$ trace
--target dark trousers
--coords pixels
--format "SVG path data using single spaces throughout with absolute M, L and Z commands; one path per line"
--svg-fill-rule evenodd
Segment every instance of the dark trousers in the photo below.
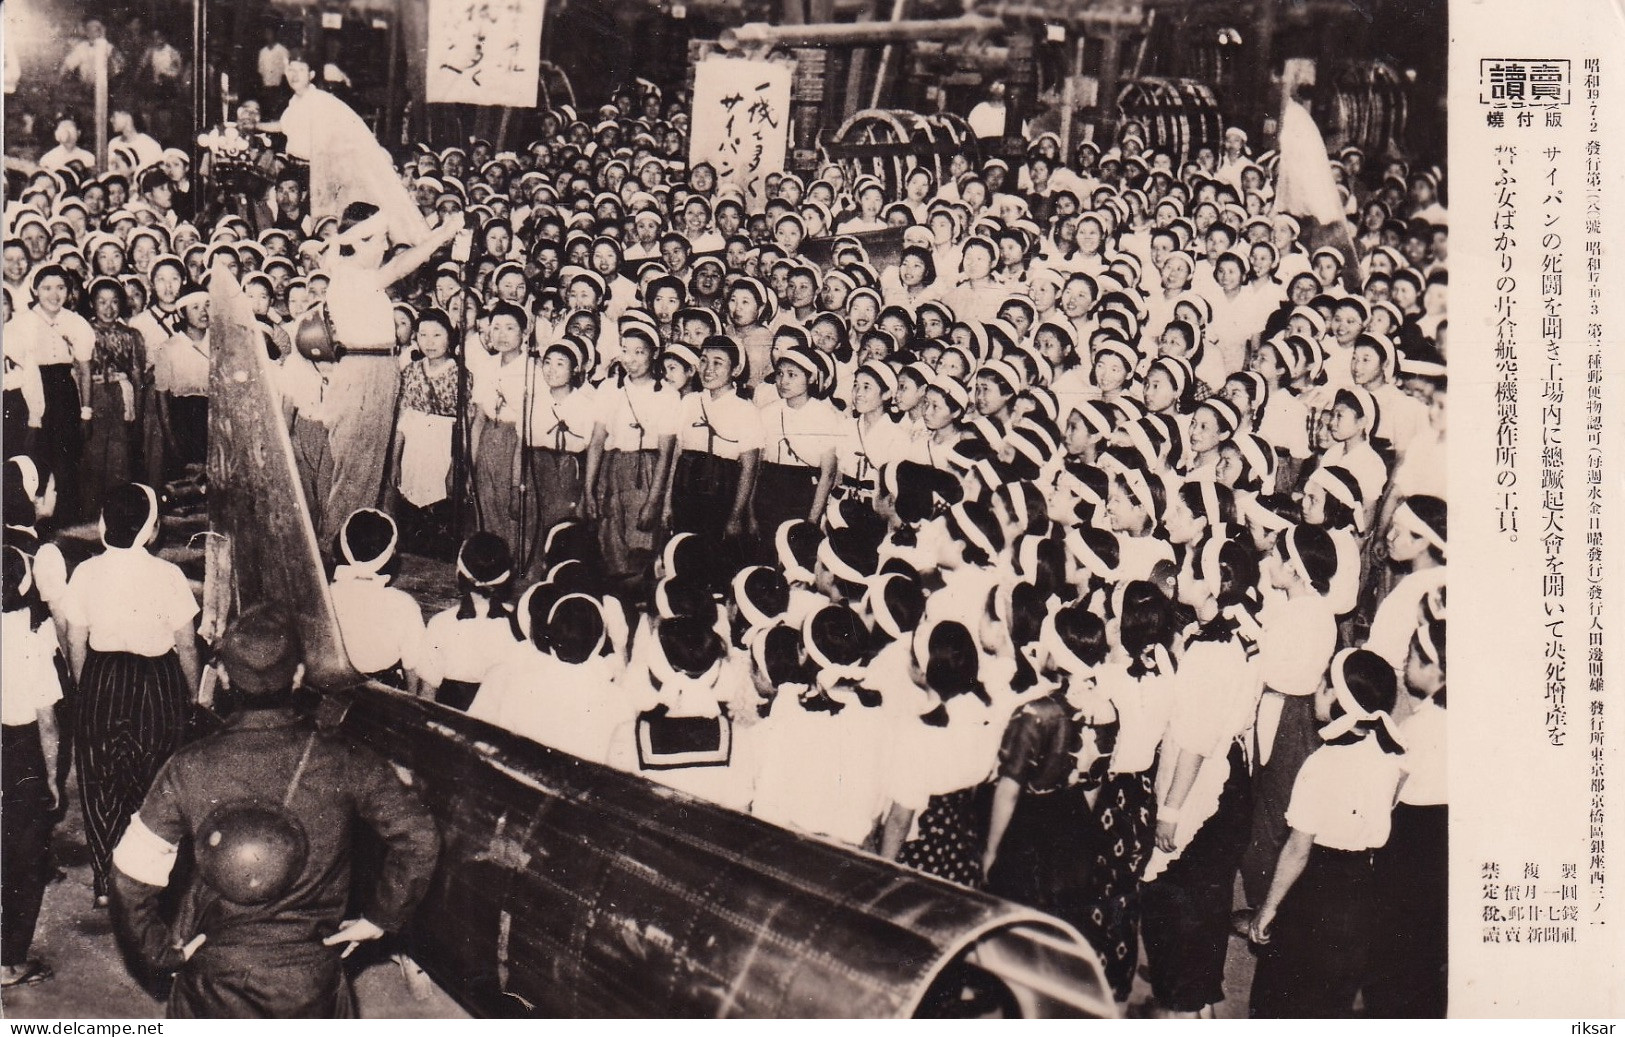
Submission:
M 1193 1012 L 1224 999 L 1223 978 L 1229 935 L 1234 882 L 1241 856 L 1248 842 L 1252 797 L 1244 754 L 1239 744 L 1233 744 L 1228 756 L 1229 772 L 1215 813 L 1203 825 L 1179 857 L 1141 891 L 1142 929 L 1153 992 L 1159 1004 L 1172 1011 Z
M 1284 696 L 1279 724 L 1274 734 L 1269 761 L 1258 769 L 1252 780 L 1254 796 L 1250 841 L 1242 860 L 1241 870 L 1244 892 L 1249 905 L 1257 909 L 1267 896 L 1281 849 L 1287 840 L 1288 828 L 1285 817 L 1298 772 L 1310 754 L 1322 745 L 1314 712 L 1314 696 Z
M 80 395 L 71 364 L 48 364 L 39 367 L 46 404 L 38 436 L 37 453 L 56 477 L 58 492 L 57 519 L 64 525 L 80 520 L 80 461 L 83 439 L 80 417 Z
M 17 389 L 4 390 L 3 399 L 3 409 L 4 423 L 0 438 L 6 459 L 25 452 L 25 445 L 28 437 L 27 408 L 22 391 Z
M 1287 895 L 1272 926 L 1272 939 L 1260 948 L 1249 1003 L 1250 1018 L 1335 1018 L 1349 1016 L 1364 974 L 1373 927 L 1373 868 L 1371 851 L 1338 851 L 1315 845 L 1302 874 Z
M 1390 839 L 1376 854 L 1374 891 L 1376 928 L 1364 990 L 1368 1015 L 1381 1018 L 1444 1018 L 1447 1008 L 1448 978 L 1448 807 L 1399 804 L 1394 810 Z
M 706 538 L 719 548 L 718 571 L 736 572 L 743 562 L 742 545 L 725 537 L 725 529 L 732 511 L 742 473 L 741 462 L 698 451 L 685 450 L 680 454 L 674 471 L 671 491 L 673 532 L 690 532 Z
M 169 1018 L 355 1018 L 357 1014 L 353 993 L 339 957 L 342 948 L 305 943 L 258 945 L 216 945 L 207 941 L 177 974 L 168 1003 Z
M 76 756 L 87 841 L 91 852 L 96 895 L 106 895 L 113 851 L 133 814 L 139 808 L 159 769 L 184 741 L 189 695 L 177 656 L 147 657 L 125 653 L 103 653 L 92 650 L 85 664 L 76 699 Z
M 51 868 L 49 854 L 52 826 L 48 773 L 42 751 L 38 722 L 4 727 L 0 750 L 0 846 L 0 891 L 5 901 L 0 906 L 0 965 L 13 966 L 26 962 Z

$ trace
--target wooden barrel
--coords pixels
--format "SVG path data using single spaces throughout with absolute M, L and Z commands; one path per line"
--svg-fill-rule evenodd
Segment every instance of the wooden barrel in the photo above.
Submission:
M 1356 145 L 1372 155 L 1386 154 L 1405 138 L 1409 101 L 1406 82 L 1398 71 L 1383 62 L 1346 64 L 1334 73 L 1327 134 L 1328 145 L 1336 148 Z
M 1123 83 L 1118 95 L 1118 105 L 1122 121 L 1136 121 L 1145 128 L 1147 151 L 1165 151 L 1173 157 L 1176 167 L 1192 159 L 1196 151 L 1204 146 L 1217 148 L 1222 137 L 1223 123 L 1217 99 L 1210 87 L 1195 79 L 1156 77 L 1144 77 Z
M 885 186 L 890 198 L 900 197 L 904 179 L 913 168 L 923 167 L 931 171 L 940 185 L 948 172 L 952 155 L 966 153 L 974 167 L 980 164 L 980 147 L 964 120 L 955 115 L 929 115 L 897 110 L 867 109 L 857 113 L 839 128 L 826 148 L 832 160 L 840 164 L 850 177 L 868 175 L 877 177 Z

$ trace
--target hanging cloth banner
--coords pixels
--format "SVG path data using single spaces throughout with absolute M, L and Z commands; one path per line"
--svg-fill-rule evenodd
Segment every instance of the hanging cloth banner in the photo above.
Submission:
M 541 0 L 429 0 L 426 67 L 426 100 L 431 103 L 457 103 L 531 108 L 537 104 L 542 28 L 546 3 Z
M 747 60 L 717 56 L 704 59 L 696 68 L 689 169 L 704 161 L 715 167 L 719 184 L 732 184 L 744 192 L 750 211 L 760 211 L 765 205 L 765 179 L 770 173 L 783 172 L 787 145 L 793 63 Z

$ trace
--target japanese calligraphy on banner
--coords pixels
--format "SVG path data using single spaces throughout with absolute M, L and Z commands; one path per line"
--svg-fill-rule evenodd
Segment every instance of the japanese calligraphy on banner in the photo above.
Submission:
M 531 108 L 537 103 L 542 24 L 546 5 L 542 0 L 429 0 L 426 69 L 426 100 L 432 103 L 460 103 Z
M 690 167 L 706 161 L 716 169 L 719 183 L 732 183 L 745 192 L 751 210 L 759 210 L 765 200 L 764 179 L 771 173 L 783 171 L 786 152 L 793 64 L 787 63 L 712 57 L 697 65 L 694 91 Z

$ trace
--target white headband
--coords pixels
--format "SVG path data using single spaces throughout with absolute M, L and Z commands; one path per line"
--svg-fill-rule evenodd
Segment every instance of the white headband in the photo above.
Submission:
M 717 685 L 721 672 L 721 659 L 717 660 L 702 674 L 695 676 L 679 673 L 671 664 L 656 631 L 648 658 L 648 673 L 659 685 L 657 696 L 676 716 L 711 716 L 717 713 Z
M 998 553 L 987 533 L 970 518 L 963 502 L 953 506 L 949 512 L 956 526 L 973 545 L 981 549 L 991 561 Z
M 392 519 L 381 511 L 371 508 L 363 508 L 352 514 L 352 519 L 356 514 L 371 513 L 379 516 L 389 523 L 390 537 L 388 542 L 375 558 L 365 561 L 358 561 L 355 556 L 349 538 L 349 526 L 348 519 L 340 538 L 340 551 L 349 566 L 359 574 L 368 575 L 376 575 L 393 558 L 398 540 L 398 529 Z
M 580 600 L 585 601 L 592 605 L 600 620 L 600 629 L 596 645 L 588 654 L 589 659 L 597 657 L 605 647 L 607 639 L 607 626 L 604 621 L 604 617 L 602 605 L 598 600 L 586 594 L 578 592 L 573 592 L 558 599 L 549 611 L 547 622 L 551 623 L 557 615 L 559 608 L 564 602 L 572 600 Z
M 776 617 L 769 616 L 764 612 L 750 599 L 747 588 L 748 577 L 755 571 L 768 568 L 764 566 L 748 566 L 737 573 L 731 583 L 736 607 L 752 628 L 769 626 Z
M 837 577 L 849 583 L 863 584 L 867 576 L 851 565 L 834 551 L 831 541 L 827 538 L 820 543 L 816 553 L 817 559 Z
M 862 661 L 846 664 L 835 663 L 818 645 L 812 632 L 815 618 L 828 608 L 837 608 L 831 605 L 808 614 L 803 624 L 803 642 L 808 658 L 818 666 L 818 685 L 826 690 L 843 681 L 855 681 L 866 675 L 867 667 Z
M 775 543 L 777 555 L 787 580 L 810 585 L 815 581 L 814 573 L 799 562 L 795 555 L 790 543 L 789 536 L 790 529 L 800 520 L 791 519 L 781 523 L 775 533 Z
M 1329 742 L 1346 735 L 1362 722 L 1376 721 L 1382 725 L 1390 739 L 1403 750 L 1404 744 L 1394 720 L 1387 711 L 1368 711 L 1357 702 L 1344 677 L 1343 669 L 1348 658 L 1359 649 L 1345 648 L 1334 657 L 1329 668 L 1329 677 L 1334 693 L 1335 701 L 1343 708 L 1343 714 L 1319 729 L 1320 738 Z
M 21 474 L 22 484 L 30 499 L 38 499 L 41 483 L 39 470 L 33 459 L 24 454 L 19 454 L 7 460 L 11 463 L 16 464 Z
M 482 580 L 473 575 L 466 566 L 461 552 L 459 552 L 456 568 L 457 573 L 471 582 L 475 588 L 486 588 L 500 585 L 512 576 L 511 568 L 503 570 L 498 576 L 488 580 Z
M 667 543 L 662 553 L 662 561 L 666 570 L 667 578 L 676 575 L 675 554 L 677 546 L 686 539 L 696 535 L 689 532 L 681 532 L 674 535 Z
M 1029 524 L 1029 515 L 1027 503 L 1022 487 L 1025 484 L 1013 483 L 1009 485 L 1010 490 L 1009 495 L 1012 515 L 1016 520 L 1015 525 L 1018 530 L 1024 530 Z
M 1130 494 L 1149 517 L 1154 524 L 1160 520 L 1147 475 L 1139 468 L 1124 466 L 1120 473 Z
M 1356 531 L 1364 533 L 1366 525 L 1365 509 L 1353 492 L 1342 480 L 1328 474 L 1329 468 L 1315 468 L 1308 481 L 1320 486 L 1332 497 L 1347 506 L 1353 513 Z
M 1429 525 L 1423 521 L 1414 511 L 1407 500 L 1399 505 L 1395 510 L 1393 522 L 1403 521 L 1408 529 L 1424 539 L 1442 555 L 1446 553 L 1446 541 Z
M 531 642 L 532 626 L 530 611 L 530 603 L 533 596 L 542 585 L 540 582 L 532 585 L 522 593 L 515 606 L 515 623 L 527 642 Z
M 1072 526 L 1066 533 L 1065 540 L 1067 548 L 1077 562 L 1089 569 L 1092 574 L 1108 582 L 1114 583 L 1120 581 L 1122 576 L 1121 561 L 1115 566 L 1108 565 L 1088 544 L 1082 533 L 1082 526 Z
M 23 574 L 18 585 L 18 595 L 27 595 L 34 585 L 32 558 L 25 553 L 19 550 L 18 554 L 23 560 L 24 565 Z
M 1304 563 L 1292 533 L 1288 532 L 1281 540 L 1284 544 L 1289 565 L 1295 569 L 1306 585 L 1313 586 L 1313 581 Z
M 1077 676 L 1088 674 L 1095 669 L 1081 659 L 1061 638 L 1055 625 L 1055 612 L 1051 611 L 1046 615 L 1041 627 L 1037 644 L 1040 651 L 1049 654 L 1058 666 L 1070 675 Z
M 147 543 L 157 528 L 159 521 L 159 502 L 155 491 L 152 487 L 142 483 L 132 483 L 143 491 L 147 499 L 148 507 L 148 514 L 130 545 L 130 549 L 140 549 Z M 104 515 L 98 522 L 99 538 L 105 547 L 111 547 L 106 540 L 107 529 Z M 35 471 L 36 485 L 38 478 L 37 469 Z
M 1442 654 L 1431 636 L 1430 623 L 1424 622 L 1419 624 L 1415 634 L 1415 639 L 1420 650 L 1427 661 L 1434 664 L 1442 662 Z
M 887 572 L 867 581 L 867 589 L 862 600 L 862 606 L 875 619 L 876 625 L 894 639 L 901 639 L 905 633 L 886 602 L 885 591 L 892 580 L 902 578 L 901 573 Z

